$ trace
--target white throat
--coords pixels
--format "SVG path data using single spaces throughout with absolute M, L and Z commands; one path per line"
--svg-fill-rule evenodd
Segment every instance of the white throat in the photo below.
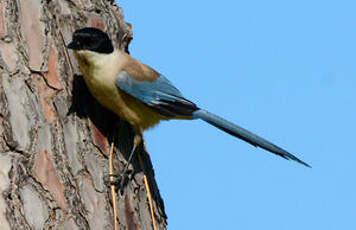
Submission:
M 87 50 L 76 50 L 78 51 L 74 51 L 75 56 L 78 61 L 78 63 L 82 72 L 85 76 L 90 78 L 94 76 L 105 72 L 111 69 L 116 65 L 117 65 L 117 61 L 120 54 L 119 51 L 115 50 L 112 53 L 106 54 L 96 52 Z

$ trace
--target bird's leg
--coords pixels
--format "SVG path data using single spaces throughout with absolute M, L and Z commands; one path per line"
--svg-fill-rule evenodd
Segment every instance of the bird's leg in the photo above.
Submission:
M 119 189 L 121 189 L 123 186 L 126 178 L 126 174 L 128 170 L 128 168 L 130 164 L 134 154 L 137 148 L 141 143 L 142 141 L 142 137 L 141 133 L 139 134 L 135 134 L 134 139 L 133 146 L 130 153 L 129 157 L 123 171 L 119 177 L 117 181 L 118 182 L 111 182 L 119 185 Z
M 123 175 L 125 175 L 131 162 L 133 156 L 136 149 L 142 141 L 142 137 L 141 134 L 136 134 L 134 137 L 134 141 L 133 146 L 125 167 L 123 173 Z

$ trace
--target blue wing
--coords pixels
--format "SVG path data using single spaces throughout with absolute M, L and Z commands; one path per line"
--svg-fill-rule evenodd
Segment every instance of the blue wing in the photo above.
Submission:
M 198 109 L 196 105 L 183 97 L 179 90 L 173 86 L 171 82 L 163 76 L 161 75 L 153 81 L 137 81 L 126 72 L 125 71 L 121 71 L 116 78 L 115 82 L 117 87 L 131 96 L 137 99 L 145 104 L 150 107 L 156 110 L 160 113 L 165 116 L 171 117 L 180 116 L 191 116 L 193 112 Z

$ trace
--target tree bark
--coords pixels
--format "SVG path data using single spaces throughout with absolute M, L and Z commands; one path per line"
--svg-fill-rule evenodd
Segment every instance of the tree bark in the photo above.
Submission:
M 108 153 L 111 141 L 115 142 L 115 155 L 114 162 L 115 174 L 121 174 L 132 146 L 133 133 L 129 125 L 102 107 L 91 97 L 81 76 L 74 58 L 65 45 L 70 41 L 74 30 L 86 26 L 98 27 L 108 32 L 118 48 L 127 50 L 132 34 L 130 27 L 123 19 L 122 10 L 109 0 L 0 0 L 0 225 L 0 229 L 93 229 L 97 230 L 114 228 L 114 221 L 110 188 L 105 180 L 109 175 Z M 133 160 L 128 182 L 117 193 L 119 229 L 152 229 L 152 221 L 143 180 L 143 171 L 139 166 L 136 153 Z M 145 149 L 142 145 L 138 151 L 143 156 L 146 174 L 149 179 L 154 205 L 154 211 L 158 229 L 166 229 L 166 217 L 162 200 L 155 182 L 151 162 Z

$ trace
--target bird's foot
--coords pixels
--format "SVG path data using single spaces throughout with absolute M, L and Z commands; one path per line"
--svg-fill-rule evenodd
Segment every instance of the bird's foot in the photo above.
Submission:
M 111 174 L 104 176 L 103 181 L 104 179 L 104 183 L 108 186 L 115 186 L 116 188 L 116 190 L 120 190 L 121 194 L 122 193 L 125 186 L 127 185 L 130 178 L 131 172 L 130 170 L 127 170 L 126 173 L 120 174 L 119 175 L 115 174 Z

